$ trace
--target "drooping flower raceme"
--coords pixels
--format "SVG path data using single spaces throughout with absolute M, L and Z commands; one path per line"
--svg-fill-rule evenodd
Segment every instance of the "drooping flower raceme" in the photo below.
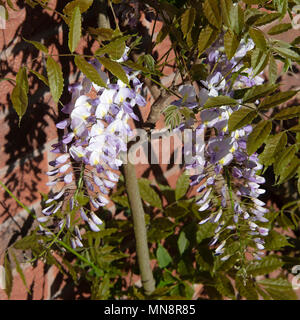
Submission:
M 118 170 L 123 163 L 120 155 L 127 150 L 127 141 L 132 132 L 128 122 L 130 118 L 139 120 L 132 110 L 135 105 L 142 107 L 147 104 L 140 91 L 142 85 L 136 75 L 129 69 L 124 67 L 129 82 L 129 86 L 120 80 L 111 84 L 105 72 L 101 71 L 101 65 L 98 60 L 91 62 L 108 87 L 100 87 L 85 77 L 82 82 L 70 86 L 69 90 L 72 95 L 71 101 L 62 110 L 68 117 L 55 125 L 64 132 L 61 140 L 52 146 L 52 152 L 57 154 L 57 158 L 49 163 L 53 169 L 46 173 L 53 179 L 46 184 L 52 187 L 49 197 L 46 201 L 46 205 L 42 212 L 44 216 L 39 218 L 41 232 L 45 232 L 43 225 L 53 218 L 60 229 L 65 225 L 72 234 L 70 240 L 73 247 L 82 246 L 80 231 L 77 226 L 72 227 L 71 220 L 75 219 L 75 211 L 80 212 L 80 216 L 89 226 L 92 231 L 100 231 L 99 226 L 104 222 L 96 215 L 95 211 L 109 203 L 107 196 L 119 179 Z M 97 97 L 92 99 L 87 95 L 93 87 L 97 93 Z M 126 60 L 126 52 L 122 60 Z
M 199 208 L 199 214 L 205 217 L 199 222 L 200 225 L 208 222 L 216 224 L 215 235 L 209 245 L 216 245 L 215 254 L 221 256 L 221 260 L 227 260 L 233 252 L 227 253 L 227 239 L 234 237 L 242 243 L 241 233 L 246 234 L 248 239 L 252 241 L 253 250 L 251 252 L 255 258 L 259 259 L 264 247 L 263 236 L 268 235 L 268 229 L 263 226 L 268 221 L 264 216 L 268 210 L 264 207 L 265 203 L 257 198 L 266 191 L 259 186 L 266 181 L 258 173 L 262 168 L 256 153 L 249 156 L 246 151 L 247 139 L 252 130 L 252 126 L 248 125 L 230 133 L 228 129 L 228 119 L 233 112 L 237 110 L 242 106 L 223 106 L 216 108 L 200 110 L 209 97 L 224 95 L 232 96 L 234 90 L 262 84 L 264 79 L 259 75 L 253 76 L 253 70 L 245 68 L 242 63 L 242 59 L 248 51 L 254 48 L 253 40 L 242 41 L 234 57 L 230 61 L 226 57 L 221 37 L 212 47 L 208 49 L 206 62 L 212 71 L 206 81 L 202 81 L 202 88 L 196 102 L 196 94 L 193 87 L 185 85 L 184 91 L 189 93 L 189 99 L 186 104 L 180 100 L 171 104 L 183 105 L 191 109 L 199 107 L 200 111 L 201 124 L 197 127 L 198 132 L 214 129 L 214 134 L 206 141 L 204 146 L 196 145 L 196 149 L 204 148 L 204 160 L 195 155 L 193 164 L 188 165 L 187 169 L 199 168 L 200 172 L 191 176 L 191 186 L 198 186 L 196 191 L 200 193 L 198 202 Z M 232 72 L 238 74 L 234 81 L 230 80 Z M 190 122 L 184 126 L 191 126 Z

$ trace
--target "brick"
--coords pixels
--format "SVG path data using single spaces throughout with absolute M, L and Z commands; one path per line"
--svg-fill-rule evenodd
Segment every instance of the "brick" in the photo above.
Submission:
M 32 206 L 35 202 L 39 202 L 41 199 L 40 192 L 45 193 L 49 192 L 46 184 L 48 181 L 48 177 L 45 173 L 48 169 L 47 153 L 41 151 L 39 155 L 33 157 L 26 160 L 20 160 L 19 165 L 12 165 L 1 170 L 0 178 L 20 201 L 28 206 Z M 0 223 L 11 217 L 15 216 L 17 212 L 21 210 L 19 205 L 1 188 L 0 197 L 1 208 L 0 219 Z

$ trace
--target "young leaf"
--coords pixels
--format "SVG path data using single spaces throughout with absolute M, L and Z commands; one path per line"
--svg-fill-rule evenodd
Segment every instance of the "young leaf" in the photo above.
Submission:
M 184 174 L 182 174 L 178 179 L 176 184 L 175 195 L 176 200 L 178 200 L 185 196 L 189 188 L 190 184 L 190 179 L 188 175 Z
M 237 37 L 234 32 L 233 32 L 229 30 L 225 33 L 224 38 L 224 42 L 225 52 L 228 59 L 229 60 L 233 57 L 240 43 Z
M 80 8 L 80 12 L 81 14 L 89 9 L 93 2 L 93 0 L 75 0 L 70 2 L 64 7 L 63 12 L 64 14 L 68 16 L 71 16 L 75 7 L 79 7 Z
M 60 67 L 58 63 L 50 56 L 47 59 L 47 61 L 46 66 L 48 79 L 51 93 L 54 101 L 57 103 L 59 100 L 63 91 L 63 87 L 64 83 L 62 72 Z
M 248 300 L 258 300 L 258 296 L 254 282 L 250 279 L 246 282 L 244 280 L 241 276 L 237 275 L 235 279 L 235 284 L 237 289 L 241 296 L 245 297 Z
M 251 261 L 248 266 L 247 269 L 247 273 L 253 276 L 264 275 L 276 270 L 282 266 L 284 264 L 282 260 L 278 257 L 273 255 L 263 257 L 260 261 L 255 260 Z
M 68 43 L 69 48 L 72 53 L 76 50 L 77 47 L 81 37 L 81 15 L 79 7 L 78 6 L 74 8 L 69 26 L 69 30 Z
M 273 136 L 269 136 L 268 140 L 266 141 L 266 145 L 264 150 L 262 154 L 259 157 L 260 162 L 266 166 L 268 166 L 272 164 L 275 160 L 275 156 L 282 151 L 282 150 L 285 146 L 287 142 L 287 136 L 285 132 L 281 132 Z
M 277 64 L 275 59 L 271 53 L 269 61 L 269 68 L 268 72 L 270 84 L 271 82 L 272 84 L 276 82 L 277 78 Z
M 198 46 L 199 56 L 216 40 L 219 33 L 217 30 L 208 25 L 203 29 L 201 30 L 198 41 Z
M 180 234 L 177 242 L 180 255 L 182 255 L 185 250 L 186 250 L 189 245 L 189 240 L 187 239 L 184 231 L 180 231 L 182 232 Z
M 300 161 L 297 156 L 294 156 L 290 162 L 282 169 L 281 173 L 280 178 L 277 184 L 280 184 L 292 178 L 296 173 L 299 167 L 300 163 Z
M 249 155 L 252 155 L 262 144 L 268 137 L 271 131 L 272 127 L 272 123 L 268 121 L 263 120 L 255 126 L 255 127 L 249 136 L 247 142 L 247 151 Z
M 300 115 L 300 106 L 292 106 L 294 107 L 289 107 L 282 110 L 277 114 L 276 114 L 274 118 L 277 119 L 281 120 L 285 120 L 297 117 Z
M 114 30 L 109 28 L 95 28 L 89 27 L 88 30 L 92 35 L 96 35 L 100 41 L 102 41 L 111 40 L 113 36 Z
M 273 50 L 276 52 L 280 55 L 285 58 L 289 58 L 293 60 L 298 61 L 300 60 L 300 56 L 297 52 L 292 50 L 288 48 L 275 46 L 274 45 Z
M 288 129 L 290 131 L 296 132 L 300 132 L 300 124 L 299 124 L 297 125 L 296 125 Z
M 44 82 L 45 85 L 49 86 L 49 83 L 47 79 L 42 75 L 34 70 L 30 69 L 29 71 L 32 73 L 39 79 L 43 82 Z
M 228 96 L 218 96 L 216 97 L 209 97 L 207 101 L 206 102 L 203 107 L 204 109 L 217 107 L 221 106 L 232 105 L 237 105 L 238 103 L 236 100 Z
M 75 56 L 75 58 L 74 60 L 76 65 L 85 75 L 88 79 L 96 84 L 101 87 L 106 87 L 106 83 L 103 80 L 100 75 L 95 68 L 82 57 L 80 56 Z
M 181 18 L 181 29 L 183 33 L 183 34 L 186 38 L 187 35 L 191 30 L 193 26 L 195 19 L 196 15 L 196 11 L 195 8 L 191 7 L 192 8 L 188 8 L 183 14 Z
M 5 277 L 5 291 L 9 299 L 11 295 L 13 283 L 13 280 L 12 269 L 8 254 L 8 252 L 6 252 L 4 259 Z
M 243 101 L 245 103 L 251 102 L 255 102 L 256 100 L 261 98 L 271 93 L 277 89 L 278 85 L 272 84 L 262 84 L 264 85 L 260 85 L 252 87 L 250 90 L 248 90 L 244 96 Z
M 256 116 L 256 111 L 249 108 L 247 108 L 243 107 L 237 111 L 233 112 L 230 116 L 228 123 L 228 128 L 230 132 L 234 131 L 243 127 L 251 122 Z
M 257 48 L 262 49 L 260 50 L 265 51 L 267 48 L 267 43 L 264 35 L 262 31 L 258 29 L 252 28 L 250 28 L 249 33 L 255 44 Z
M 219 274 L 217 277 L 216 282 L 216 287 L 218 291 L 222 294 L 222 296 L 228 297 L 232 299 L 235 299 L 235 292 L 230 280 L 228 279 L 226 275 Z
M 262 50 L 259 56 L 259 59 L 258 63 L 255 67 L 253 71 L 253 73 L 252 77 L 254 77 L 263 71 L 267 65 L 269 60 L 270 54 L 268 51 L 264 52 Z
M 283 150 L 280 154 L 278 154 L 275 160 L 274 167 L 274 172 L 276 176 L 277 176 L 281 175 L 283 171 L 291 161 L 294 157 L 295 154 L 297 150 L 296 145 L 292 145 Z
M 282 15 L 279 13 L 268 13 L 264 15 L 257 20 L 256 21 L 254 25 L 256 26 L 260 26 L 268 24 L 279 18 Z
M 287 31 L 291 29 L 292 27 L 291 23 L 282 23 L 284 24 L 279 24 L 272 27 L 268 32 L 269 35 L 274 35 L 282 33 Z
M 124 70 L 121 65 L 117 62 L 116 62 L 104 57 L 100 58 L 97 59 L 102 63 L 104 67 L 120 80 L 128 85 L 129 83 L 128 77 L 127 76 Z
M 23 38 L 25 41 L 33 45 L 39 50 L 45 53 L 48 53 L 48 50 L 46 46 L 39 42 L 25 39 L 26 38 Z
M 156 252 L 156 256 L 158 261 L 158 264 L 160 268 L 164 268 L 170 264 L 173 261 L 167 250 L 160 244 L 158 244 L 158 248 Z
M 244 12 L 241 6 L 238 3 L 232 7 L 231 12 L 231 21 L 232 29 L 235 33 L 236 35 L 240 35 L 243 29 L 244 25 Z
M 219 7 L 219 2 L 216 0 L 205 0 L 204 4 L 203 5 L 203 11 L 206 17 L 210 24 L 217 28 L 217 29 L 220 28 L 222 20 L 221 19 L 221 15 Z
M 103 47 L 102 47 L 97 50 L 96 50 L 95 54 L 100 56 L 104 54 L 109 54 L 109 57 L 110 55 L 111 59 L 116 60 L 120 59 L 123 55 L 125 51 L 126 46 L 125 41 L 131 36 L 125 36 L 116 39 L 112 41 Z
M 19 126 L 21 121 L 21 120 L 27 109 L 28 103 L 28 96 L 27 96 L 29 88 L 28 86 L 27 69 L 23 66 L 18 72 L 16 78 L 16 84 L 13 90 L 11 95 L 11 99 L 13 106 L 19 117 Z
M 14 261 L 16 265 L 16 270 L 20 276 L 21 279 L 24 285 L 25 286 L 27 291 L 29 292 L 29 291 L 26 280 L 25 276 L 18 260 L 14 252 L 12 251 L 14 250 L 10 250 L 11 253 Z
M 289 100 L 298 93 L 296 92 L 298 91 L 287 91 L 285 92 L 280 92 L 273 95 L 265 98 L 261 103 L 258 108 L 261 110 L 263 109 L 267 109 L 280 105 L 280 104 Z
M 268 250 L 278 250 L 286 246 L 291 246 L 286 237 L 286 236 L 283 235 L 273 230 L 272 229 L 269 233 L 268 237 L 266 238 L 265 247 Z
M 232 16 L 231 14 L 233 6 L 232 0 L 224 0 L 220 2 L 221 6 L 221 10 L 224 23 L 228 28 L 232 28 L 232 24 L 231 22 Z
M 162 205 L 161 200 L 159 196 L 154 189 L 150 186 L 150 182 L 148 179 L 140 178 L 138 181 L 139 188 L 141 196 L 141 198 L 152 206 L 155 207 L 162 209 Z

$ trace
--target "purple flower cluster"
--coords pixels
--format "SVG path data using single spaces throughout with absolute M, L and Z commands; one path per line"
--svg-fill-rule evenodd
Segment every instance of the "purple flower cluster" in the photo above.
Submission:
M 268 235 L 268 229 L 260 225 L 269 221 L 263 215 L 268 211 L 265 207 L 265 203 L 257 198 L 266 191 L 259 186 L 266 180 L 257 173 L 263 168 L 258 159 L 256 152 L 250 156 L 246 152 L 247 137 L 252 132 L 252 126 L 248 125 L 236 131 L 228 132 L 228 119 L 232 113 L 242 106 L 222 106 L 217 108 L 205 109 L 200 112 L 201 123 L 197 128 L 198 132 L 202 130 L 205 131 L 213 129 L 214 135 L 210 135 L 209 139 L 205 142 L 205 146 L 196 145 L 197 150 L 204 146 L 204 158 L 196 156 L 192 165 L 187 166 L 187 170 L 198 168 L 197 174 L 191 176 L 191 186 L 198 186 L 197 190 L 200 194 L 200 198 L 197 202 L 201 214 L 209 214 L 199 224 L 203 224 L 207 222 L 216 223 L 215 235 L 210 244 L 215 245 L 221 240 L 215 251 L 215 255 L 222 255 L 221 260 L 226 260 L 231 256 L 226 253 L 226 243 L 229 238 L 237 237 L 241 230 L 247 235 L 248 239 L 252 239 L 253 246 L 252 255 L 259 260 L 264 246 L 264 240 L 260 237 Z M 202 81 L 203 87 L 200 91 L 198 99 L 201 108 L 209 97 L 224 95 L 232 96 L 233 90 L 252 87 L 263 83 L 263 78 L 259 75 L 253 77 L 253 71 L 244 67 L 241 59 L 255 46 L 250 38 L 247 43 L 242 41 L 234 57 L 230 61 L 226 57 L 221 39 L 207 50 L 207 63 L 212 72 L 206 81 Z M 196 95 L 191 85 L 189 97 L 195 97 Z M 230 76 L 234 73 L 238 75 L 233 82 Z M 194 109 L 193 101 L 189 100 L 189 105 Z
M 71 243 L 73 247 L 82 246 L 79 228 L 70 226 L 71 216 L 70 212 L 79 210 L 81 217 L 89 226 L 92 231 L 100 231 L 99 226 L 104 222 L 93 212 L 109 203 L 107 196 L 119 179 L 118 170 L 123 163 L 121 153 L 126 151 L 128 138 L 132 132 L 128 122 L 130 118 L 139 120 L 133 111 L 134 105 L 145 106 L 146 102 L 140 93 L 142 85 L 135 73 L 124 67 L 129 81 L 129 86 L 119 80 L 115 83 L 111 83 L 106 73 L 101 70 L 101 65 L 98 60 L 91 62 L 106 84 L 106 88 L 100 87 L 85 77 L 82 82 L 70 86 L 69 90 L 72 95 L 71 101 L 62 110 L 68 117 L 55 125 L 64 132 L 63 137 L 58 143 L 54 144 L 52 152 L 58 155 L 56 159 L 48 164 L 54 169 L 47 172 L 48 176 L 54 179 L 46 184 L 53 188 L 46 202 L 46 206 L 42 211 L 44 216 L 37 219 L 41 223 L 46 223 L 51 217 L 59 218 L 58 225 L 61 229 L 64 225 L 72 232 Z M 84 197 L 88 199 L 90 209 L 80 204 L 77 198 L 82 189 Z M 92 99 L 87 95 L 93 87 L 97 93 L 97 97 Z M 45 229 L 40 224 L 40 228 L 43 233 Z M 126 59 L 126 53 L 122 60 Z M 79 181 L 77 186 L 75 181 Z

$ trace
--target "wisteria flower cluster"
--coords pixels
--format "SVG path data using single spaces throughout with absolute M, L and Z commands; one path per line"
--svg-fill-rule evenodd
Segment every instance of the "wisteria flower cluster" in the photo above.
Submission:
M 207 215 L 199 224 L 208 222 L 216 224 L 215 234 L 209 245 L 216 245 L 215 255 L 220 255 L 222 260 L 227 260 L 231 255 L 226 253 L 226 243 L 229 238 L 235 236 L 238 241 L 241 232 L 245 233 L 252 239 L 255 250 L 251 252 L 255 258 L 259 259 L 263 255 L 264 241 L 262 237 L 268 235 L 268 229 L 261 225 L 269 220 L 263 216 L 268 212 L 263 201 L 257 198 L 266 191 L 260 187 L 266 180 L 258 174 L 262 167 L 258 160 L 257 152 L 249 156 L 246 151 L 247 138 L 252 130 L 252 126 L 248 125 L 230 133 L 228 129 L 228 119 L 233 112 L 237 110 L 242 106 L 222 106 L 217 108 L 205 109 L 200 112 L 201 123 L 197 128 L 197 133 L 214 129 L 204 146 L 196 145 L 195 149 L 199 150 L 204 147 L 204 158 L 195 156 L 193 164 L 187 166 L 187 169 L 200 169 L 200 173 L 191 176 L 191 186 L 198 186 L 196 191 L 200 193 L 200 199 L 196 202 L 199 206 L 199 212 Z M 197 104 L 195 89 L 191 86 L 185 86 L 181 88 L 182 92 L 189 92 L 189 100 L 185 102 L 186 106 L 192 109 L 197 107 L 201 108 L 209 97 L 224 95 L 233 96 L 233 90 L 262 84 L 264 79 L 259 75 L 253 77 L 253 70 L 245 68 L 241 61 L 247 52 L 254 48 L 253 40 L 242 41 L 234 57 L 229 61 L 226 57 L 221 37 L 213 46 L 208 49 L 206 62 L 213 71 L 209 76 L 206 81 L 202 81 L 202 87 Z M 232 72 L 239 75 L 232 83 L 231 76 Z M 178 106 L 183 102 L 177 101 Z
M 127 141 L 132 132 L 128 122 L 129 118 L 140 120 L 133 112 L 134 106 L 146 106 L 146 101 L 140 93 L 142 84 L 132 70 L 124 67 L 129 81 L 129 86 L 120 80 L 115 83 L 111 82 L 106 73 L 102 70 L 102 66 L 97 59 L 91 62 L 108 87 L 100 87 L 85 77 L 82 82 L 71 85 L 69 90 L 72 95 L 71 101 L 62 110 L 68 117 L 55 125 L 65 132 L 61 140 L 52 146 L 52 152 L 58 155 L 56 159 L 48 164 L 54 168 L 46 173 L 54 179 L 46 184 L 53 188 L 48 199 L 45 201 L 46 207 L 42 210 L 43 216 L 39 218 L 41 232 L 46 232 L 42 224 L 54 217 L 59 228 L 65 226 L 72 232 L 71 243 L 72 247 L 82 247 L 82 238 L 78 227 L 71 228 L 71 213 L 63 214 L 63 212 L 69 212 L 76 209 L 80 212 L 81 217 L 88 225 L 92 231 L 98 232 L 102 221 L 96 214 L 96 210 L 108 204 L 107 196 L 119 179 L 118 170 L 123 163 L 120 155 L 127 150 Z M 91 210 L 80 204 L 77 199 L 82 189 L 84 197 L 88 197 Z M 88 95 L 93 87 L 98 96 L 92 100 Z M 126 51 L 119 62 L 127 60 Z M 78 185 L 74 184 L 78 179 Z

